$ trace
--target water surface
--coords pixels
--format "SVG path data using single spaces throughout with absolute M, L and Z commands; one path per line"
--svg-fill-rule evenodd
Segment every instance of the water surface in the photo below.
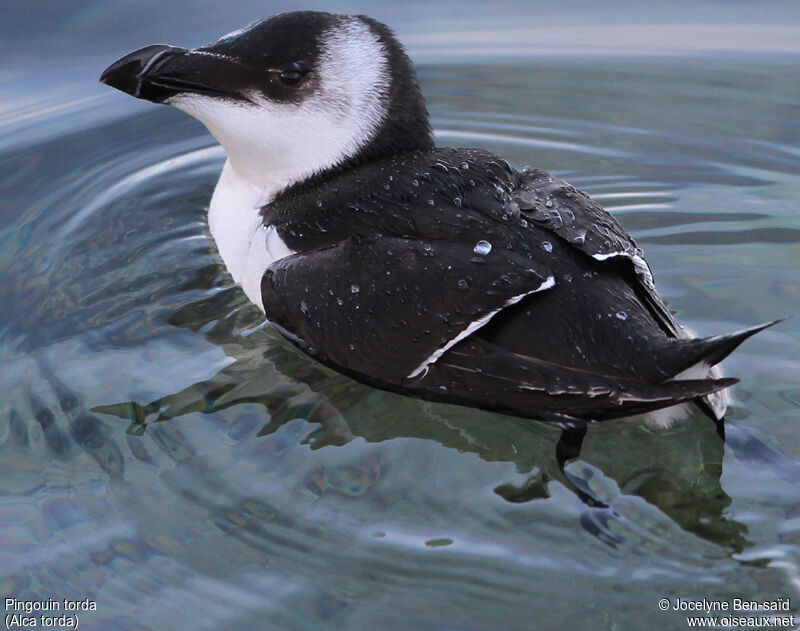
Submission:
M 792 598 L 792 612 L 800 601 L 800 439 L 800 348 L 798 270 L 800 262 L 800 50 L 800 15 L 795 4 L 737 5 L 734 12 L 715 2 L 638 9 L 574 2 L 556 14 L 518 2 L 503 12 L 444 2 L 420 8 L 388 4 L 378 10 L 343 2 L 336 10 L 372 13 L 392 24 L 410 44 L 440 144 L 482 147 L 500 152 L 518 167 L 536 164 L 584 189 L 619 217 L 645 250 L 661 293 L 681 320 L 705 336 L 795 314 L 742 346 L 725 365 L 737 378 L 725 444 L 702 414 L 667 432 L 652 432 L 634 418 L 590 427 L 579 457 L 560 470 L 555 457 L 560 431 L 551 425 L 463 408 L 422 402 L 364 387 L 312 361 L 267 327 L 222 266 L 206 227 L 206 207 L 224 157 L 202 126 L 176 111 L 134 101 L 95 83 L 100 70 L 122 52 L 157 41 L 194 46 L 283 6 L 143 5 L 68 3 L 40 23 L 50 3 L 28 3 L 12 10 L 3 46 L 8 62 L 0 74 L 0 268 L 2 272 L 0 456 L 0 583 L 2 595 L 31 600 L 93 598 L 98 610 L 79 617 L 83 629 L 610 629 L 685 628 L 683 615 L 658 610 L 658 598 L 757 599 Z

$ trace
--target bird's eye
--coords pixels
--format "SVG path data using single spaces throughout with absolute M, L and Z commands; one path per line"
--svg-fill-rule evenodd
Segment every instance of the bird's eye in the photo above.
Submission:
M 299 72 L 290 70 L 291 71 L 285 71 L 280 73 L 279 77 L 281 81 L 285 84 L 289 85 L 293 85 L 297 83 L 302 79 L 303 75 Z
M 300 82 L 309 71 L 301 66 L 295 64 L 280 72 L 278 76 L 279 76 L 280 81 L 286 85 L 295 85 Z

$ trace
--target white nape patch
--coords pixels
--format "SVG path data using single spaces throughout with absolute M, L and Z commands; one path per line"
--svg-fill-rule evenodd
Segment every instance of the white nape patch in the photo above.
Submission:
M 517 303 L 528 295 L 551 288 L 555 285 L 555 280 L 553 276 L 549 276 L 538 288 L 508 299 L 500 308 L 486 314 L 472 323 L 455 337 L 437 350 L 420 364 L 417 368 L 408 375 L 405 379 L 413 379 L 425 371 L 429 365 L 435 363 L 447 350 L 485 325 L 498 313 L 504 309 Z
M 601 261 L 614 257 L 622 256 L 629 259 L 633 263 L 635 271 L 637 274 L 649 288 L 654 289 L 654 282 L 652 272 L 644 258 L 638 254 L 633 254 L 626 252 L 615 252 L 606 254 L 599 253 L 591 256 L 596 260 Z
M 351 17 L 331 29 L 323 38 L 317 67 L 312 69 L 316 83 L 314 90 L 298 103 L 271 101 L 256 91 L 245 94 L 252 103 L 190 93 L 178 94 L 167 102 L 200 120 L 225 149 L 233 169 L 240 177 L 272 195 L 291 184 L 303 180 L 352 156 L 372 140 L 386 116 L 386 97 L 390 82 L 386 51 L 369 26 L 356 17 Z
M 261 290 L 261 279 L 271 263 L 294 253 L 282 240 L 274 227 L 265 227 L 259 210 L 271 197 L 269 193 L 240 178 L 231 166 L 230 161 L 226 161 L 210 203 L 208 219 L 210 231 L 217 245 L 220 255 L 233 278 L 243 289 L 249 300 L 264 311 Z

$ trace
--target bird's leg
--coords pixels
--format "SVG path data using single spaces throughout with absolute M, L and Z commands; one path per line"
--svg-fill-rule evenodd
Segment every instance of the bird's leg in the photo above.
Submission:
M 565 467 L 568 462 L 580 456 L 582 445 L 587 432 L 587 422 L 579 419 L 558 422 L 563 431 L 556 445 L 556 460 L 558 468 L 573 491 L 582 502 L 591 508 L 609 508 L 606 504 L 592 495 L 590 490 L 584 481 L 566 471 Z

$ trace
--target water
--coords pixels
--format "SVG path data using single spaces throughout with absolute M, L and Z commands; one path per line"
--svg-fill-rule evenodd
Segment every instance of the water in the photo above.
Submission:
M 800 259 L 799 13 L 796 4 L 724 5 L 711 2 L 637 8 L 581 3 L 540 11 L 518 2 L 501 12 L 443 2 L 421 8 L 384 4 L 375 14 L 401 31 L 417 61 L 440 144 L 480 146 L 499 151 L 515 164 L 543 167 L 585 189 L 617 215 L 645 249 L 662 295 L 685 324 L 710 335 L 785 316 L 795 317 L 748 341 L 725 365 L 738 378 L 725 445 L 700 414 L 670 432 L 650 432 L 634 419 L 590 427 L 579 458 L 560 470 L 554 457 L 559 430 L 548 424 L 413 400 L 364 387 L 315 363 L 267 328 L 222 267 L 205 225 L 205 209 L 224 156 L 200 125 L 175 111 L 133 101 L 94 82 L 104 66 L 124 52 L 156 41 L 197 45 L 284 5 L 195 3 L 193 10 L 122 3 L 72 3 L 56 10 L 28 2 L 5 22 L 0 90 L 0 268 L 2 272 L 0 460 L 0 592 L 29 600 L 92 598 L 98 610 L 79 614 L 81 629 L 608 629 L 685 628 L 683 614 L 658 610 L 660 597 L 715 600 L 792 598 L 790 614 L 800 605 L 800 439 L 800 334 L 797 271 Z M 368 11 L 368 7 L 340 4 L 339 11 Z M 590 509 L 581 496 L 607 505 Z

